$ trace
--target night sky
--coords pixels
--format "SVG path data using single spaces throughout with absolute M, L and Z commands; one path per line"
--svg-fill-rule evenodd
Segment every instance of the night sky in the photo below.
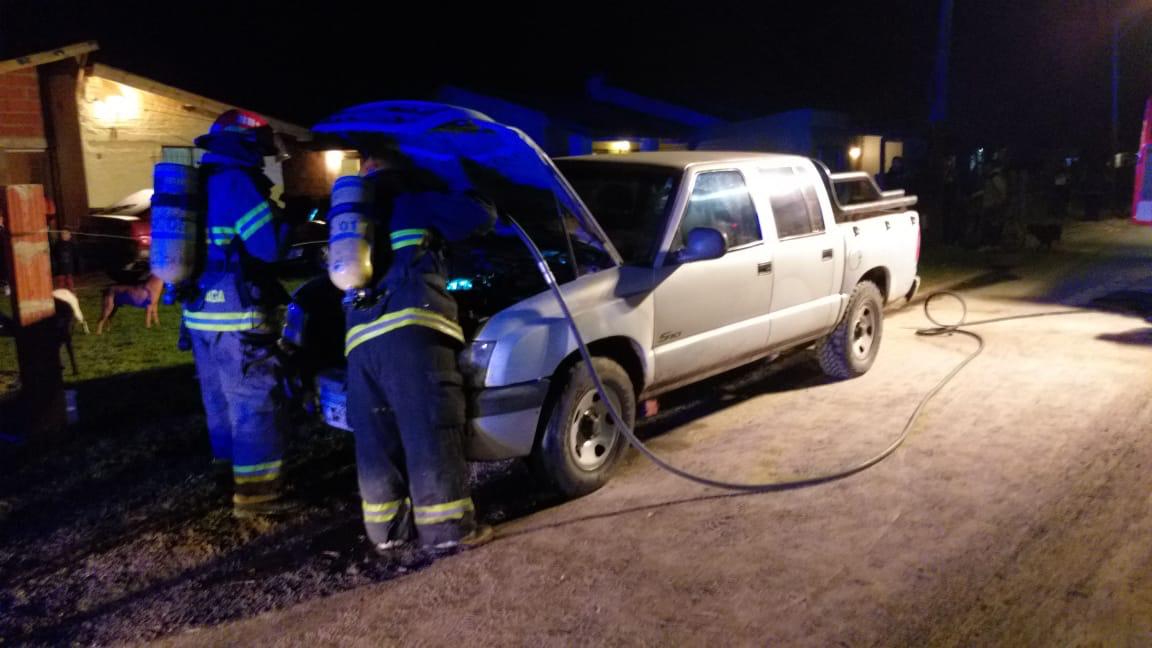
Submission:
M 88 39 L 100 41 L 99 60 L 192 91 L 305 124 L 346 105 L 380 98 L 427 98 L 439 84 L 454 83 L 483 92 L 555 99 L 578 95 L 590 74 L 605 74 L 607 83 L 729 118 L 752 117 L 803 106 L 844 110 L 879 123 L 924 124 L 928 112 L 939 3 L 935 0 L 806 3 L 756 2 L 700 2 L 696 10 L 674 9 L 672 2 L 533 3 L 534 9 L 496 8 L 496 2 L 460 8 L 437 2 L 305 3 L 306 9 L 282 3 L 265 8 L 249 2 L 184 1 L 0 0 L 0 58 Z M 956 0 L 951 85 L 952 130 L 965 142 L 1074 146 L 1108 143 L 1110 105 L 1110 36 L 1113 17 L 1128 6 L 1136 15 L 1121 42 L 1121 144 L 1134 150 L 1144 101 L 1152 91 L 1152 4 L 1143 0 Z

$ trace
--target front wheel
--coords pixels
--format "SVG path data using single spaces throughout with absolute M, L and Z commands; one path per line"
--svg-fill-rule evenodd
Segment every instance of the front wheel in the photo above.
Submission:
M 608 481 L 627 444 L 607 406 L 596 389 L 585 362 L 579 361 L 568 370 L 561 389 L 553 401 L 547 422 L 531 458 L 533 472 L 565 497 L 577 497 L 597 490 Z M 624 423 L 631 428 L 635 420 L 635 398 L 633 385 L 626 371 L 615 362 L 606 358 L 595 357 L 593 363 L 615 411 L 625 418 Z
M 883 326 L 883 298 L 877 286 L 868 280 L 858 284 L 851 294 L 845 314 L 832 332 L 817 344 L 817 358 L 824 373 L 833 379 L 847 379 L 857 377 L 867 372 L 874 362 L 879 349 Z

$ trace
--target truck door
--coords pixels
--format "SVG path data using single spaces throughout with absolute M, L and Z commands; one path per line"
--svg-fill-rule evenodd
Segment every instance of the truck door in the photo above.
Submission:
M 774 249 L 772 298 L 770 309 L 772 316 L 770 339 L 771 346 L 785 345 L 824 334 L 833 326 L 840 307 L 839 280 L 842 276 L 844 247 L 841 233 L 835 226 L 827 200 L 821 201 L 817 189 L 818 177 L 813 169 L 796 165 L 761 169 L 760 174 L 770 205 L 778 239 Z
M 764 351 L 768 338 L 768 313 L 771 297 L 771 251 L 763 240 L 758 213 L 749 193 L 745 175 L 738 169 L 697 172 L 686 190 L 687 198 L 680 207 L 681 217 L 678 224 L 673 219 L 671 240 L 655 271 L 654 366 L 656 384 L 668 384 L 707 372 L 721 365 L 733 366 Z M 719 230 L 727 239 L 728 251 L 722 258 L 688 263 L 676 263 L 674 254 L 683 248 L 688 232 L 697 227 L 709 227 Z

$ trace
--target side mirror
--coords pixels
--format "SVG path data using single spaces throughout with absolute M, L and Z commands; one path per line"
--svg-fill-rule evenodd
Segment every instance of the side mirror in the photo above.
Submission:
M 727 252 L 727 243 L 722 233 L 714 228 L 699 227 L 693 229 L 688 233 L 686 246 L 675 254 L 675 260 L 679 263 L 687 263 L 720 258 Z

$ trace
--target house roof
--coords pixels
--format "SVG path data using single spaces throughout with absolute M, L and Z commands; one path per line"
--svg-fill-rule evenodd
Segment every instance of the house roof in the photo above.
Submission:
M 195 94 L 124 70 L 100 63 L 89 66 L 89 74 L 128 85 L 143 90 L 180 102 L 194 111 L 199 111 L 212 118 L 229 109 L 238 107 Z M 66 59 L 82 57 L 99 49 L 97 41 L 85 41 L 50 50 L 24 55 L 14 58 L 0 61 L 0 74 L 42 65 Z M 290 135 L 301 141 L 312 139 L 308 128 L 286 121 L 265 115 L 274 130 Z
M 82 56 L 99 49 L 97 41 L 86 41 L 51 50 L 24 55 L 11 59 L 0 61 L 0 74 L 31 67 L 34 67 L 61 60 Z
M 104 64 L 97 63 L 91 66 L 91 75 L 123 84 L 177 101 L 188 107 L 194 112 L 201 112 L 209 117 L 214 117 L 227 110 L 240 107 L 224 103 L 164 84 L 154 80 Z M 275 131 L 290 135 L 301 141 L 312 139 L 312 134 L 308 128 L 260 113 L 264 116 Z

